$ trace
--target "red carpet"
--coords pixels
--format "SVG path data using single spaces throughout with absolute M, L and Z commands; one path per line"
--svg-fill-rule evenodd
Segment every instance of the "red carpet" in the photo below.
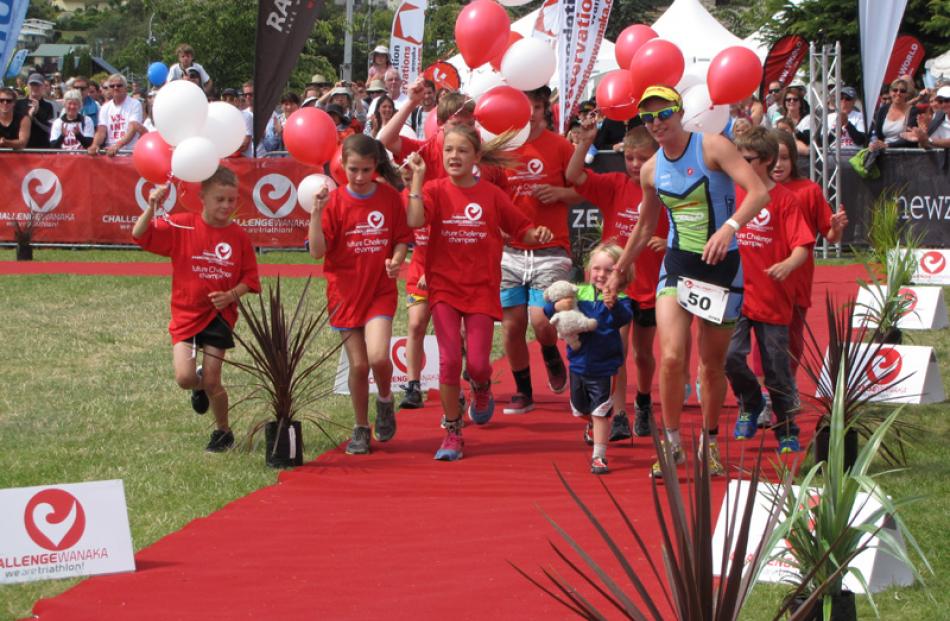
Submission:
M 616 569 L 592 529 L 557 481 L 552 467 L 555 462 L 582 496 L 618 534 L 619 525 L 588 465 L 589 450 L 581 441 L 582 423 L 570 417 L 566 393 L 557 397 L 538 387 L 540 407 L 528 415 L 511 417 L 498 414 L 487 428 L 466 428 L 465 459 L 456 463 L 436 463 L 431 458 L 442 437 L 435 406 L 400 413 L 397 439 L 386 445 L 375 444 L 371 457 L 352 457 L 335 450 L 281 477 L 279 483 L 240 499 L 137 553 L 137 573 L 91 578 L 56 598 L 38 601 L 33 611 L 41 620 L 296 619 L 565 619 L 565 611 L 521 578 L 505 562 L 510 560 L 537 576 L 539 564 L 563 569 L 546 541 L 560 539 L 539 512 L 541 508 L 590 550 L 608 569 Z M 609 448 L 611 472 L 605 479 L 649 541 L 660 547 L 646 474 L 655 456 L 647 438 Z M 818 268 L 812 328 L 825 332 L 819 313 L 826 288 L 840 294 L 854 290 L 857 271 L 852 268 Z M 512 393 L 512 381 L 505 361 L 496 364 L 496 396 L 501 404 Z M 684 433 L 699 427 L 699 409 L 693 405 L 684 412 Z M 535 387 L 544 386 L 543 372 L 537 347 L 532 348 Z M 727 461 L 737 464 L 740 449 L 755 445 L 729 442 Z M 736 408 L 726 408 L 722 429 L 731 430 Z M 725 485 L 720 480 L 714 488 L 718 508 Z M 650 584 L 646 565 L 639 559 L 640 576 Z M 635 544 L 626 549 L 636 563 Z M 770 436 L 766 449 L 776 447 Z

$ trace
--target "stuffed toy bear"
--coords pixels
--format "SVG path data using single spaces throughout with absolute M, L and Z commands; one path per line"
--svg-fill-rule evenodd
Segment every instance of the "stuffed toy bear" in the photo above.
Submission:
M 557 330 L 558 337 L 562 339 L 575 351 L 580 349 L 581 344 L 578 334 L 593 331 L 597 326 L 597 320 L 588 317 L 578 310 L 576 301 L 577 287 L 567 281 L 555 281 L 544 291 L 544 299 L 548 302 L 555 304 L 556 313 L 551 317 L 550 322 Z

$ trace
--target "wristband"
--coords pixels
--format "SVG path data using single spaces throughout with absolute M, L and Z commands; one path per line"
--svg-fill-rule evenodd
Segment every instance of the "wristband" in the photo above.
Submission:
M 738 232 L 741 227 L 740 226 L 733 218 L 728 218 L 725 223 L 734 229 L 734 231 Z
M 422 196 L 419 194 L 413 193 L 411 193 L 408 195 L 410 199 L 413 199 L 422 200 Z

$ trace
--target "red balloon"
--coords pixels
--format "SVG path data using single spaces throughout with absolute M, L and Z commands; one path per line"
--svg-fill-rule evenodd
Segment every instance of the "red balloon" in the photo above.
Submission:
M 155 184 L 168 182 L 171 172 L 172 148 L 165 142 L 157 131 L 152 131 L 147 133 L 138 140 L 133 150 L 132 159 L 134 167 L 141 177 Z
M 187 211 L 193 213 L 202 213 L 203 209 L 203 204 L 201 200 L 201 182 L 186 182 L 176 178 L 175 182 L 177 197 L 177 202 Z
M 615 45 L 615 54 L 619 68 L 628 68 L 633 58 L 636 53 L 644 43 L 659 36 L 651 27 L 643 24 L 630 25 L 622 31 L 616 40 Z
M 621 69 L 609 72 L 603 76 L 596 89 L 596 100 L 599 108 L 607 118 L 620 121 L 625 121 L 637 114 L 637 99 L 633 96 L 632 87 L 632 77 L 629 71 Z
M 338 145 L 338 137 L 335 124 L 328 114 L 322 110 L 313 107 L 299 108 L 288 118 L 283 130 L 283 139 L 288 151 L 299 162 L 318 167 L 323 166 L 332 156 Z
M 330 177 L 331 176 L 339 187 L 344 187 L 348 182 L 342 163 L 342 144 L 340 144 L 333 155 L 330 159 L 328 164 Z
M 492 0 L 476 0 L 464 8 L 458 15 L 455 27 L 456 44 L 466 64 L 473 70 L 503 53 L 507 47 L 510 28 L 510 20 L 504 8 Z
M 673 87 L 681 80 L 685 67 L 685 61 L 681 51 L 673 42 L 657 38 L 645 42 L 635 54 L 629 66 L 630 72 L 637 78 L 633 96 L 639 99 L 646 87 L 659 84 Z
M 762 76 L 762 65 L 757 55 L 751 49 L 741 46 L 733 46 L 725 49 L 715 56 L 707 71 L 707 82 L 712 103 L 718 105 L 735 103 L 753 94 L 758 87 Z
M 479 100 L 474 110 L 475 119 L 487 130 L 495 134 L 499 134 L 512 129 L 521 129 L 530 121 L 532 110 L 532 104 L 523 92 L 510 86 L 499 86 L 487 91 Z
M 515 31 L 510 31 L 508 35 L 508 40 L 504 49 L 501 53 L 489 61 L 493 69 L 499 73 L 501 70 L 501 63 L 504 56 L 507 51 L 513 43 L 523 38 L 521 34 Z

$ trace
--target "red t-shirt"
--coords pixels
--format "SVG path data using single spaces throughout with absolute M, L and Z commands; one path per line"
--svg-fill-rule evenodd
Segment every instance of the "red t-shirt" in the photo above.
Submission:
M 220 313 L 229 326 L 234 327 L 238 314 L 237 304 L 233 303 L 220 310 L 216 309 L 208 296 L 214 291 L 227 291 L 244 282 L 253 293 L 261 291 L 254 248 L 247 233 L 235 222 L 222 227 L 209 226 L 199 214 L 185 213 L 168 216 L 178 226 L 195 227 L 191 229 L 176 228 L 163 219 L 153 220 L 142 237 L 134 240 L 140 247 L 150 252 L 171 258 L 173 267 L 171 301 L 171 318 L 169 329 L 174 344 L 191 338 L 203 330 Z
M 444 141 L 444 133 L 440 130 L 436 135 L 423 141 L 401 136 L 401 152 L 394 155 L 394 160 L 398 163 L 402 163 L 412 152 L 418 152 L 426 165 L 425 182 L 447 177 L 448 174 L 444 167 L 443 151 Z M 506 191 L 510 189 L 504 170 L 496 166 L 477 166 L 476 176 L 484 179 Z
M 444 302 L 465 314 L 486 314 L 499 321 L 503 315 L 500 302 L 501 260 L 503 243 L 499 228 L 513 238 L 521 238 L 532 225 L 512 204 L 506 193 L 492 184 L 481 181 L 468 188 L 457 187 L 447 177 L 427 183 L 424 187 L 423 201 L 430 233 L 425 268 L 430 305 Z
M 596 173 L 586 170 L 587 177 L 584 183 L 575 187 L 576 191 L 599 209 L 603 217 L 602 242 L 613 241 L 623 249 L 639 220 L 639 211 L 642 198 L 642 188 L 625 173 L 616 172 L 606 173 Z M 636 261 L 634 279 L 627 288 L 627 295 L 636 302 L 640 308 L 654 308 L 659 274 L 665 252 L 657 252 L 645 247 Z M 654 235 L 665 239 L 668 234 L 669 225 L 667 219 L 660 217 Z
M 335 328 L 361 328 L 368 320 L 381 315 L 393 316 L 396 310 L 397 294 L 396 282 L 386 274 L 385 260 L 392 257 L 396 244 L 411 242 L 412 234 L 406 222 L 406 214 L 399 192 L 387 184 L 378 183 L 372 195 L 362 198 L 354 197 L 345 185 L 332 191 L 322 214 L 322 227 L 326 243 L 324 271 L 327 281 L 327 296 L 332 315 L 330 323 Z
M 526 218 L 537 226 L 547 226 L 555 236 L 550 242 L 539 247 L 561 247 L 570 252 L 568 205 L 561 202 L 546 205 L 533 196 L 538 185 L 568 186 L 564 174 L 574 151 L 573 147 L 566 139 L 551 131 L 545 129 L 536 139 L 527 143 L 513 152 L 520 164 L 516 169 L 507 171 L 508 180 L 511 187 L 512 200 Z M 508 242 L 512 247 L 523 249 L 533 248 L 513 240 Z
M 791 320 L 797 284 L 795 272 L 783 282 L 775 281 L 764 272 L 769 267 L 788 258 L 794 248 L 802 246 L 812 247 L 815 237 L 806 223 L 797 197 L 778 183 L 769 193 L 771 199 L 768 205 L 735 235 L 741 258 L 744 280 L 744 293 L 742 314 L 752 320 L 777 325 L 788 325 Z M 736 190 L 736 204 L 741 204 L 747 193 L 737 185 Z
M 424 226 L 412 229 L 414 240 L 414 244 L 411 258 L 406 277 L 406 289 L 409 294 L 426 297 L 428 294 L 427 290 L 420 290 L 418 287 L 418 282 L 425 272 L 425 260 L 429 234 L 429 226 Z M 409 188 L 405 188 L 402 193 L 403 204 L 408 208 L 408 202 Z
M 823 236 L 827 236 L 831 228 L 831 207 L 827 202 L 820 186 L 808 179 L 789 179 L 783 186 L 797 197 L 802 208 L 804 217 L 814 237 L 819 233 Z M 811 296 L 814 272 L 814 253 L 809 253 L 808 259 L 794 274 L 798 283 L 795 305 L 802 308 L 809 308 L 811 304 Z

